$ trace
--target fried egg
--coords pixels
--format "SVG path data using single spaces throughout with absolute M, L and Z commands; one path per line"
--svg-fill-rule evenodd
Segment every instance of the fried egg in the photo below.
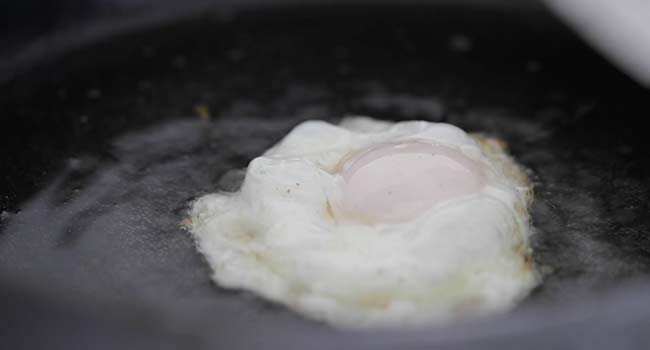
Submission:
M 363 117 L 350 117 L 336 125 L 316 120 L 300 123 L 277 144 L 249 163 L 240 190 L 205 195 L 192 204 L 188 226 L 200 250 L 212 268 L 214 281 L 221 287 L 248 290 L 308 317 L 341 327 L 354 328 L 421 326 L 508 310 L 524 297 L 539 281 L 532 262 L 528 239 L 532 232 L 528 211 L 532 198 L 532 189 L 526 174 L 506 152 L 504 144 L 496 139 L 469 134 L 451 124 L 411 121 L 394 123 Z

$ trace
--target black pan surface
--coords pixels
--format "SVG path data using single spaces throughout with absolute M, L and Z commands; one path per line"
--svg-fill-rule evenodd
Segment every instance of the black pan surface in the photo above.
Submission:
M 437 7 L 320 7 L 242 11 L 225 16 L 208 14 L 138 33 L 125 34 L 68 53 L 65 57 L 44 63 L 0 86 L 1 125 L 0 238 L 0 336 L 14 348 L 305 348 L 592 348 L 636 347 L 649 342 L 650 302 L 646 280 L 650 271 L 650 169 L 647 134 L 641 123 L 650 114 L 649 93 L 610 66 L 547 13 L 509 9 Z M 544 275 L 544 283 L 512 313 L 426 330 L 378 332 L 345 332 L 314 322 L 243 292 L 222 290 L 210 282 L 209 270 L 180 226 L 190 200 L 225 185 L 221 177 L 230 169 L 243 167 L 303 119 L 323 119 L 335 122 L 350 113 L 394 120 L 422 119 L 448 122 L 505 139 L 517 159 L 531 170 L 537 187 L 533 210 L 535 259 Z

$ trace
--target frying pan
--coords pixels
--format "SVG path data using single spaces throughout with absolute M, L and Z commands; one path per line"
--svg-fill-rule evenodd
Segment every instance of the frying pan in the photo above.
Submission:
M 183 7 L 153 19 L 147 11 L 109 27 L 91 19 L 74 30 L 32 42 L 29 51 L 12 50 L 3 59 L 4 76 L 0 89 L 0 174 L 0 340 L 6 349 L 28 348 L 103 349 L 374 348 L 454 349 L 641 348 L 650 343 L 650 232 L 648 131 L 643 124 L 650 112 L 649 93 L 609 64 L 536 3 L 521 2 L 514 7 L 498 1 L 409 3 L 405 5 L 371 4 L 248 4 L 244 7 L 211 5 L 188 11 Z M 545 277 L 542 285 L 509 313 L 427 329 L 349 332 L 306 319 L 246 292 L 221 289 L 209 281 L 211 273 L 180 224 L 192 199 L 230 184 L 221 178 L 229 169 L 242 168 L 302 120 L 322 119 L 334 122 L 351 113 L 393 120 L 421 119 L 448 122 L 505 139 L 515 157 L 532 172 L 536 195 L 533 209 L 535 261 Z

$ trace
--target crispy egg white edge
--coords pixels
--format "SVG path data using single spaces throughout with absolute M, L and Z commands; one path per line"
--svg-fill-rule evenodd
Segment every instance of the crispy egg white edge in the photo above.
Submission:
M 408 292 L 404 298 L 399 290 L 393 296 L 371 295 L 366 299 L 354 299 L 347 295 L 328 294 L 328 286 L 318 286 L 317 282 L 297 278 L 299 273 L 293 274 L 281 265 L 291 263 L 292 250 L 278 248 L 278 252 L 290 255 L 276 260 L 265 239 L 259 239 L 260 231 L 274 232 L 281 231 L 276 222 L 269 227 L 252 220 L 241 219 L 247 210 L 260 211 L 254 208 L 255 194 L 248 194 L 249 205 L 242 204 L 246 183 L 242 188 L 242 192 L 209 194 L 193 204 L 189 226 L 197 242 L 197 246 L 213 269 L 213 279 L 222 287 L 247 289 L 312 317 L 339 326 L 352 328 L 393 325 L 416 325 L 453 319 L 465 313 L 480 315 L 492 311 L 505 310 L 511 307 L 534 287 L 539 279 L 531 260 L 528 239 L 531 232 L 527 210 L 532 198 L 532 187 L 525 173 L 505 151 L 503 144 L 494 139 L 479 135 L 469 136 L 454 126 L 424 122 L 404 122 L 394 124 L 363 117 L 347 118 L 338 126 L 318 121 L 311 121 L 299 125 L 281 141 L 258 159 L 301 161 L 307 159 L 317 173 L 321 171 L 325 177 L 336 173 L 336 166 L 351 149 L 361 149 L 373 143 L 409 138 L 431 125 L 443 126 L 442 136 L 435 141 L 458 147 L 470 157 L 481 160 L 492 170 L 497 190 L 505 188 L 513 195 L 506 204 L 504 221 L 511 220 L 510 226 L 513 245 L 508 252 L 499 252 L 501 259 L 494 265 L 504 265 L 494 268 L 512 274 L 519 274 L 518 278 L 489 280 L 490 286 L 498 284 L 502 287 L 489 287 L 497 294 L 501 293 L 504 297 L 492 296 L 487 304 L 472 296 L 472 288 L 484 287 L 481 283 L 467 282 L 467 276 L 452 276 L 443 282 L 444 286 L 433 293 L 441 302 L 426 301 L 427 308 L 418 303 L 422 295 L 411 296 L 417 301 L 409 300 Z M 218 216 L 221 222 L 228 222 L 228 233 L 218 226 L 216 230 L 209 222 Z M 366 234 L 353 238 L 352 243 L 368 244 L 374 236 Z M 351 224 L 345 232 L 360 230 L 364 230 L 363 225 Z M 469 292 L 454 290 L 454 285 L 469 288 Z M 326 226 L 315 231 L 327 232 L 335 226 Z M 317 142 L 323 134 L 335 137 Z M 336 283 L 338 278 L 329 276 L 329 283 Z M 303 260 L 311 257 L 298 255 Z M 323 133 L 323 128 L 333 132 Z

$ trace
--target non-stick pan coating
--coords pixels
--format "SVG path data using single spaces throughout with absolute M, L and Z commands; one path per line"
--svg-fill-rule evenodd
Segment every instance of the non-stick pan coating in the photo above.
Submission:
M 4 338 L 21 345 L 40 344 L 47 338 L 52 348 L 89 345 L 109 348 L 130 344 L 137 348 L 265 347 L 280 348 L 347 346 L 504 348 L 576 346 L 595 347 L 633 346 L 650 340 L 643 327 L 650 322 L 650 303 L 644 281 L 650 271 L 649 158 L 643 119 L 650 113 L 649 94 L 606 63 L 546 13 L 482 9 L 426 8 L 362 9 L 347 7 L 247 12 L 227 17 L 208 15 L 140 33 L 124 35 L 70 53 L 62 59 L 44 64 L 0 87 L 2 160 L 0 239 L 0 293 L 3 297 L 1 322 L 15 325 L 0 332 Z M 323 119 L 335 122 L 348 113 L 395 120 L 421 119 L 450 122 L 469 130 L 492 134 L 508 142 L 515 157 L 531 171 L 537 188 L 533 210 L 535 259 L 544 275 L 544 283 L 511 314 L 427 331 L 355 334 L 334 330 L 242 292 L 222 290 L 210 282 L 210 270 L 195 250 L 190 236 L 179 227 L 191 199 L 224 186 L 222 175 L 230 169 L 242 168 L 303 119 Z M 44 339 L 29 336 L 34 327 L 42 332 Z

